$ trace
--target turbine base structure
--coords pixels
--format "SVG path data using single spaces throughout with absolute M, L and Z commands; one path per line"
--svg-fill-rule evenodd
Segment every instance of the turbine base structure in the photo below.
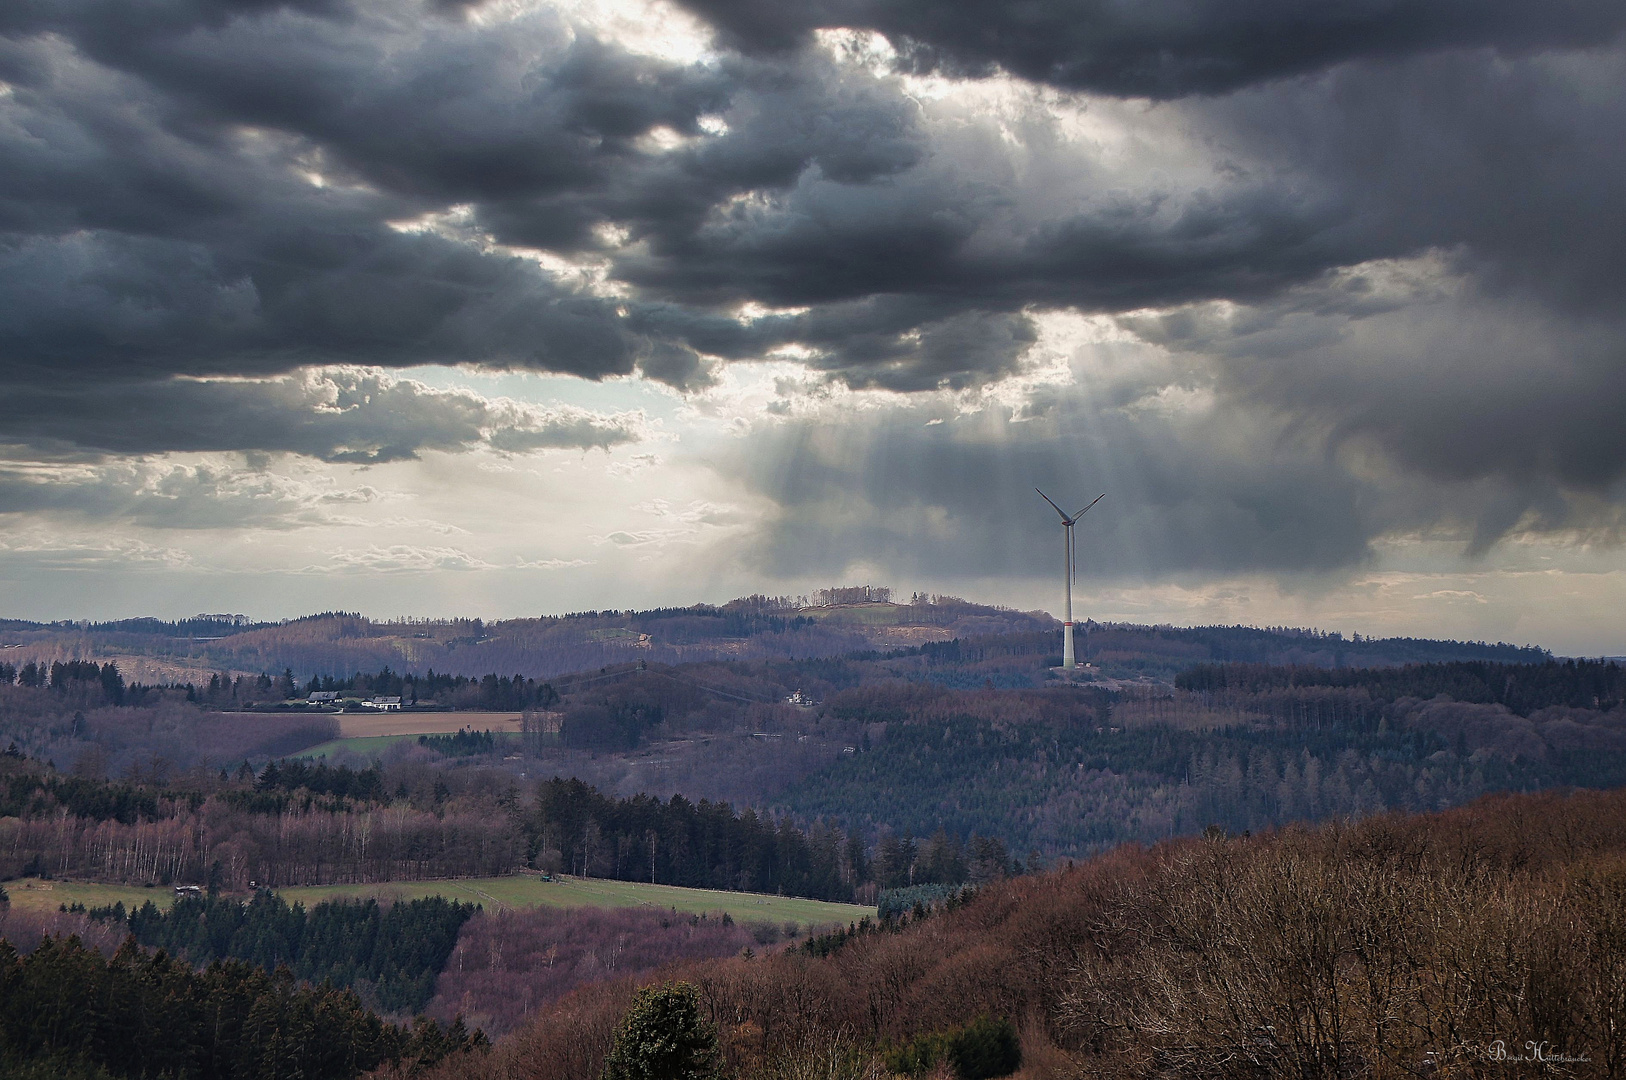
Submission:
M 1074 644 L 1074 624 L 1070 621 L 1064 623 L 1064 643 L 1062 665 L 1063 669 L 1072 669 L 1076 667 Z

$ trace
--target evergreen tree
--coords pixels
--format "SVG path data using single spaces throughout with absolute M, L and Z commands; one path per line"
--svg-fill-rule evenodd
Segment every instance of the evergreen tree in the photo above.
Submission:
M 604 1080 L 708 1080 L 718 1075 L 720 1062 L 715 1029 L 702 1017 L 696 989 L 690 984 L 681 982 L 646 988 L 638 994 L 616 1033 L 603 1073 Z

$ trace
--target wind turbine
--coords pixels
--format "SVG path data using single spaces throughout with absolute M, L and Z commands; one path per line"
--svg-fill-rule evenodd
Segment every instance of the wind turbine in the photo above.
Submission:
M 1074 525 L 1085 513 L 1104 497 L 1104 493 L 1070 517 L 1052 500 L 1036 487 L 1036 491 L 1060 514 L 1065 531 L 1066 603 L 1065 601 L 1063 669 L 1071 669 L 1076 667 L 1074 644 L 1074 626 L 1072 612 L 1072 586 L 1075 575 L 1075 562 Z

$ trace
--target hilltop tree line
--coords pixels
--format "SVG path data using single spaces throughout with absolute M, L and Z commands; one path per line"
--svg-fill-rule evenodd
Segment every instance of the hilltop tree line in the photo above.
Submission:
M 0 685 L 15 685 L 26 688 L 50 690 L 78 707 L 106 704 L 140 706 L 171 690 L 191 696 L 189 688 L 136 683 L 127 685 L 116 664 L 109 662 L 99 665 L 93 661 L 70 660 L 47 663 L 30 661 L 19 666 L 0 662 Z
M 1180 674 L 1175 681 L 1176 688 L 1212 696 L 1251 695 L 1303 687 L 1359 688 L 1366 691 L 1374 702 L 1391 703 L 1406 697 L 1428 700 L 1442 695 L 1456 701 L 1501 704 L 1520 717 L 1553 706 L 1606 711 L 1617 709 L 1626 699 L 1626 668 L 1613 661 L 1571 660 L 1516 664 L 1487 661 L 1463 661 L 1376 668 L 1321 668 L 1248 664 L 1202 664 Z
M 0 777 L 0 876 L 65 875 L 134 883 L 208 883 L 239 891 L 250 881 L 277 886 L 504 874 L 525 866 L 586 876 L 847 900 L 897 886 L 991 880 L 1021 870 L 1000 839 L 938 831 L 923 840 L 882 829 L 876 842 L 816 820 L 810 825 L 702 799 L 613 798 L 578 780 L 555 779 L 538 784 L 534 801 L 514 791 L 452 790 L 438 773 L 394 782 L 377 766 L 360 769 L 294 760 L 270 762 L 257 776 L 245 766 L 202 790 L 69 778 L 36 762 L 13 758 Z
M 171 623 L 142 619 L 103 623 L 7 623 L 41 651 L 85 657 L 111 651 L 170 656 L 222 669 L 220 687 L 208 701 L 219 708 L 290 698 L 315 676 L 343 681 L 402 662 L 403 651 L 420 683 L 427 668 L 478 679 L 483 672 L 519 672 L 527 678 L 548 679 L 640 659 L 655 663 L 845 655 L 874 648 L 864 631 L 829 608 L 802 610 L 816 601 L 837 604 L 890 598 L 882 586 L 825 589 L 818 597 L 747 597 L 724 604 L 636 611 L 599 611 L 487 624 L 477 619 L 371 621 L 352 613 L 330 612 L 277 623 L 253 623 L 238 617 L 203 617 Z M 1085 623 L 1079 655 L 1111 675 L 1143 673 L 1167 677 L 1198 662 L 1293 663 L 1325 667 L 1471 659 L 1518 663 L 1551 659 L 1541 649 L 1489 643 L 1365 638 L 1293 628 L 1205 627 L 1185 628 Z M 895 615 L 904 622 L 942 627 L 967 644 L 1013 634 L 1037 634 L 1056 625 L 1050 617 L 971 603 L 952 597 L 915 594 Z M 1034 649 L 1008 672 L 978 672 L 976 662 L 930 662 L 930 677 L 965 687 L 1030 685 L 1043 679 L 1044 667 L 1060 650 L 1059 636 Z M 290 692 L 277 671 L 306 673 Z M 207 676 L 191 693 L 207 695 Z M 377 694 L 397 691 L 358 686 Z M 909 650 L 887 650 L 889 658 Z
M 183 654 L 226 669 L 279 671 L 286 668 L 338 679 L 400 663 L 402 638 L 410 641 L 420 677 L 427 667 L 478 677 L 482 671 L 521 672 L 528 678 L 545 678 L 626 661 L 641 632 L 654 638 L 635 656 L 670 663 L 715 655 L 717 642 L 747 642 L 750 655 L 829 655 L 863 647 L 863 638 L 793 612 L 755 613 L 731 606 L 696 605 L 690 608 L 637 612 L 588 612 L 487 624 L 477 619 L 375 622 L 347 613 L 330 613 L 229 634 L 210 641 L 155 636 L 111 635 L 133 649 L 154 654 Z
M 480 908 L 435 897 L 401 901 L 384 908 L 374 899 L 325 901 L 308 910 L 262 888 L 247 903 L 212 892 L 205 896 L 181 897 L 165 912 L 150 901 L 127 913 L 122 903 L 88 910 L 90 918 L 125 925 L 140 945 L 161 949 L 200 968 L 218 960 L 239 960 L 273 973 L 284 966 L 303 982 L 355 989 L 383 1012 L 410 1015 L 422 1011 L 433 995 L 435 978 L 444 967 L 464 923 Z
M 205 883 L 216 879 L 225 890 L 242 891 L 253 881 L 272 886 L 383 881 L 432 877 L 493 876 L 512 872 L 525 863 L 525 835 L 503 793 L 465 791 L 455 797 L 441 780 L 414 774 L 379 790 L 376 772 L 276 762 L 257 778 L 212 780 L 201 787 L 117 783 L 85 777 L 65 777 L 47 765 L 27 759 L 0 760 L 0 789 L 16 816 L 0 816 L 0 878 L 35 875 L 68 876 L 135 884 Z M 284 784 L 303 781 L 328 793 L 302 787 L 289 791 Z
M 425 674 L 397 673 L 386 665 L 376 672 L 359 672 L 348 677 L 314 676 L 302 686 L 305 694 L 318 692 L 337 693 L 345 697 L 398 696 L 408 702 L 432 701 L 454 707 L 493 710 L 548 709 L 560 699 L 552 685 L 519 675 L 503 676 L 493 673 L 477 677 L 436 673 L 432 667 Z
M 1404 638 L 1382 639 L 1290 627 L 1259 628 L 1239 626 L 1182 627 L 1105 624 L 1088 621 L 1080 624 L 1076 646 L 1079 663 L 1091 663 L 1104 673 L 1116 677 L 1148 675 L 1171 680 L 1196 665 L 1246 665 L 1331 669 L 1366 666 L 1423 665 L 1469 660 L 1509 665 L 1541 664 L 1554 659 L 1546 650 L 1528 646 Z M 891 651 L 890 656 L 920 655 L 927 663 L 926 679 L 969 689 L 983 683 L 973 675 L 1016 675 L 1015 681 L 994 680 L 996 685 L 1035 686 L 1043 682 L 1043 672 L 1060 664 L 1062 633 L 1056 629 L 962 637 Z
M 181 683 L 161 685 L 127 684 L 116 663 L 70 660 L 49 663 L 29 661 L 20 666 L 0 662 L 0 684 L 54 691 L 77 707 L 145 706 L 167 692 L 203 706 L 235 707 L 290 699 L 318 691 L 335 692 L 347 697 L 400 696 L 409 702 L 430 701 L 456 708 L 502 711 L 551 708 L 560 698 L 551 684 L 519 675 L 502 676 L 492 672 L 480 677 L 440 674 L 431 669 L 424 674 L 398 673 L 386 665 L 374 673 L 361 672 L 348 677 L 315 676 L 301 685 L 291 668 L 274 677 L 266 673 L 254 676 L 215 673 L 206 684 Z
M 845 901 L 868 890 L 932 882 L 948 884 L 995 879 L 1021 870 L 997 838 L 973 836 L 966 843 L 941 831 L 921 845 L 911 837 L 884 833 L 872 851 L 858 832 L 845 833 L 818 820 L 804 830 L 785 817 L 776 821 L 749 808 L 738 812 L 725 803 L 691 802 L 678 794 L 665 801 L 645 795 L 614 800 L 579 780 L 554 779 L 541 784 L 530 821 L 532 860 L 540 868 L 576 874 L 692 887 L 786 894 Z
M 291 672 L 276 680 L 269 675 L 226 677 L 216 675 L 202 688 L 190 683 L 159 684 L 127 683 L 116 663 L 74 659 L 49 663 L 29 661 L 19 666 L 0 662 L 0 685 L 52 691 L 75 708 L 91 708 L 108 705 L 138 708 L 152 705 L 168 696 L 191 702 L 214 704 L 244 704 L 289 696 L 294 693 Z

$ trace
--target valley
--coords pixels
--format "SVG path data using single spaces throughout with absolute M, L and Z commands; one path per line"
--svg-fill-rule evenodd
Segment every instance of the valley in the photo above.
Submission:
M 1499 792 L 1626 788 L 1626 671 L 1611 662 L 1559 659 L 1535 648 L 1408 639 L 1349 639 L 1313 631 L 1084 625 L 1076 670 L 1058 669 L 1059 630 L 1031 617 L 939 598 L 821 610 L 748 603 L 650 613 L 594 613 L 548 624 L 558 657 L 589 647 L 600 665 L 557 671 L 541 652 L 512 672 L 460 673 L 406 663 L 345 667 L 396 632 L 344 615 L 241 629 L 206 643 L 215 655 L 290 660 L 312 640 L 327 641 L 329 665 L 241 675 L 225 665 L 204 684 L 147 685 L 124 677 L 110 653 L 131 631 L 76 627 L 78 658 L 53 661 L 21 649 L 0 675 L 1 934 L 29 956 L 73 936 L 95 955 L 165 948 L 195 967 L 226 960 L 313 983 L 331 979 L 383 1024 L 431 1024 L 445 1080 L 485 1074 L 596 1077 L 610 1030 L 642 981 L 682 977 L 721 1004 L 720 1051 L 737 1074 L 765 1078 L 808 1047 L 792 1033 L 815 1009 L 822 1055 L 893 1069 L 966 1039 L 994 1038 L 1035 1077 L 1068 1077 L 1099 1053 L 1085 996 L 1103 974 L 1084 965 L 1061 981 L 1023 941 L 1078 932 L 1071 901 L 1030 923 L 1007 914 L 1072 882 L 1177 880 L 1205 843 L 1266 860 L 1310 829 L 1390 821 L 1432 836 L 1426 815 L 1456 806 L 1477 829 Z M 859 1013 L 839 981 L 892 987 Z M 469 641 L 441 638 L 440 655 L 504 638 L 485 627 Z M 1617 811 L 1610 802 L 1575 811 L 1588 829 Z M 1129 1042 L 1112 1051 L 1119 1063 L 1166 1051 Z M 1023 990 L 984 957 L 999 955 L 1032 982 Z M 794 653 L 839 626 L 832 653 Z M 372 698 L 401 699 L 410 709 L 368 710 Z M 913 954 L 929 938 L 946 968 Z M 341 711 L 307 701 L 316 692 L 350 704 Z

